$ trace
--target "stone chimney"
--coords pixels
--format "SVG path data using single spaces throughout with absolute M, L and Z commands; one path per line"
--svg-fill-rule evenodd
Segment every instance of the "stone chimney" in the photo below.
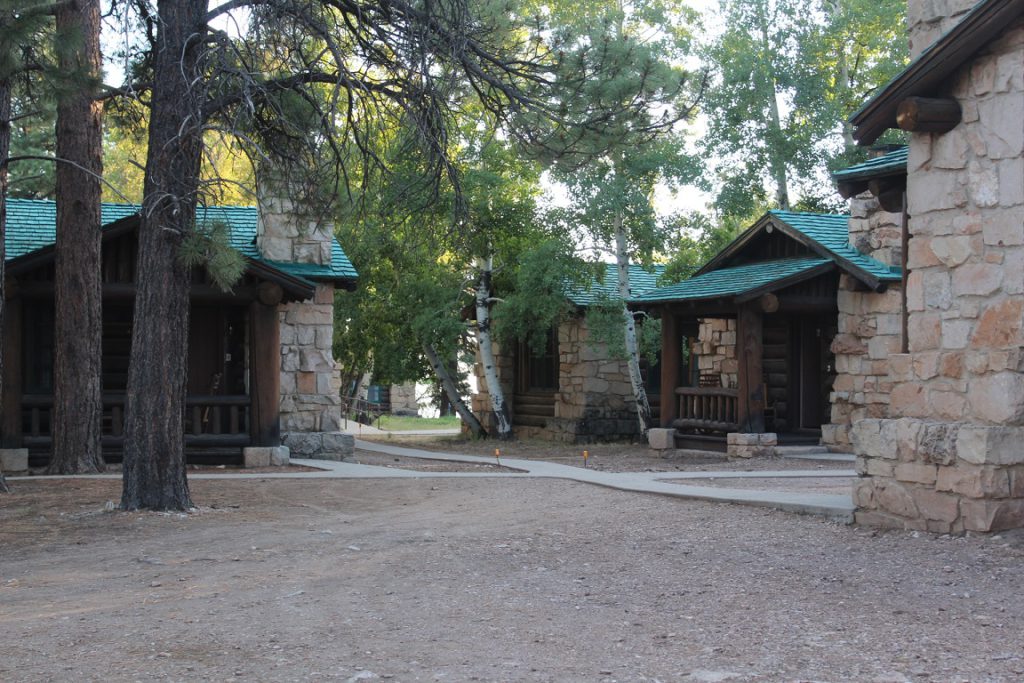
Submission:
M 265 172 L 260 172 L 257 179 L 258 222 L 257 227 L 257 246 L 264 258 L 275 261 L 329 265 L 331 261 L 332 225 L 323 218 L 311 191 L 306 191 L 278 175 Z
M 911 59 L 915 59 L 928 47 L 957 24 L 969 10 L 977 4 L 977 0 L 908 0 L 907 24 Z
M 319 282 L 312 300 L 278 304 L 281 363 L 280 425 L 283 444 L 289 448 L 292 457 L 318 458 L 337 460 L 351 454 L 353 446 L 352 436 L 340 433 L 341 411 L 337 366 L 332 354 L 334 285 L 329 282 Z M 264 258 L 272 261 L 320 265 L 330 265 L 333 242 L 333 225 L 322 202 L 316 201 L 316 189 L 304 188 L 279 175 L 262 171 L 257 174 L 258 219 L 257 228 L 257 247 Z

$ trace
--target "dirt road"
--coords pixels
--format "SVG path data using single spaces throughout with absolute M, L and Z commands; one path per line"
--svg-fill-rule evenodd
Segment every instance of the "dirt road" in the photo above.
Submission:
M 905 533 L 880 534 L 773 511 L 624 493 L 559 480 L 193 481 L 193 493 L 202 510 L 192 515 L 102 512 L 104 502 L 118 497 L 118 481 L 19 482 L 13 495 L 0 498 L 0 681 L 238 680 L 275 681 L 1013 681 L 1024 679 L 1024 547 L 1019 537 L 943 538 Z

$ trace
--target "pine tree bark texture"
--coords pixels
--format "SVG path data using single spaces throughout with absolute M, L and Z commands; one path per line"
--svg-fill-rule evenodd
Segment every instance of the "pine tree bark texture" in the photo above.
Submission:
M 630 296 L 629 273 L 629 260 L 626 235 L 621 214 L 615 217 L 616 257 L 619 295 L 623 303 L 623 315 L 626 353 L 631 385 L 636 407 L 638 426 L 642 435 L 646 435 L 650 427 L 651 411 L 639 365 L 639 353 L 635 320 L 626 303 Z
M 0 79 L 0 334 L 4 328 L 5 288 L 4 290 L 5 272 L 6 197 L 8 170 L 5 162 L 9 155 L 10 141 L 11 91 L 9 79 Z M 2 471 L 0 471 L 0 492 L 7 492 L 8 488 Z M 0 387 L 4 378 L 3 353 L 0 353 Z
M 498 376 L 493 347 L 493 336 L 491 332 L 490 300 L 493 269 L 493 260 L 491 256 L 476 258 L 476 265 L 479 276 L 476 291 L 476 305 L 477 335 L 480 355 L 484 370 L 485 380 L 497 426 L 497 437 L 502 440 L 512 439 L 512 429 L 508 405 Z
M 138 271 L 125 423 L 123 509 L 183 510 L 192 507 L 185 469 L 183 420 L 186 385 L 187 341 L 189 317 L 189 272 L 178 255 L 182 240 L 193 227 L 202 147 L 202 53 L 205 40 L 207 0 L 159 0 L 157 7 L 159 29 L 155 48 L 154 89 L 151 110 L 142 217 L 139 238 Z
M 101 215 L 102 133 L 102 104 L 94 99 L 93 92 L 101 72 L 99 0 L 75 0 L 56 9 L 57 55 L 60 71 L 77 81 L 72 89 L 57 101 L 56 154 L 61 161 L 56 166 L 57 229 L 56 234 L 54 386 L 53 439 L 49 474 L 97 473 L 103 469 L 101 439 L 102 409 L 101 362 L 102 350 Z

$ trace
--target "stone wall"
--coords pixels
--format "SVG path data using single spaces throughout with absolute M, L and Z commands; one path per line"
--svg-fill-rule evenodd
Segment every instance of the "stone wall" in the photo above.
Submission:
M 908 0 L 907 24 L 911 59 L 916 58 L 929 46 L 959 23 L 965 13 L 977 4 L 978 0 Z
M 902 287 L 898 284 L 890 284 L 884 293 L 857 290 L 854 278 L 844 274 L 840 277 L 838 296 L 838 332 L 830 348 L 835 355 L 836 376 L 830 396 L 831 410 L 830 423 L 822 426 L 822 443 L 834 451 L 852 452 L 851 427 L 857 420 L 888 417 L 889 397 L 893 387 L 888 357 L 901 351 L 902 343 Z M 901 214 L 884 211 L 869 192 L 851 199 L 849 228 L 850 243 L 860 251 L 888 265 L 900 266 L 902 258 L 901 235 Z
M 924 529 L 940 532 L 991 531 L 1024 525 L 1024 236 L 1024 30 L 1019 22 L 950 79 L 949 94 L 961 102 L 963 122 L 945 135 L 912 134 L 908 165 L 908 208 L 911 216 L 907 292 L 909 319 L 909 353 L 889 356 L 893 383 L 889 419 L 864 419 L 854 425 L 852 437 L 862 478 L 855 489 L 856 517 L 862 523 Z M 912 27 L 928 11 L 944 6 L 944 2 L 913 0 L 910 13 Z
M 544 427 L 516 425 L 513 430 L 520 438 L 541 438 L 573 443 L 582 443 L 636 438 L 639 433 L 627 363 L 609 358 L 602 345 L 591 345 L 588 341 L 588 330 L 584 318 L 574 318 L 558 326 L 559 386 L 554 399 L 554 418 L 548 418 Z M 479 390 L 472 398 L 472 409 L 487 429 L 494 429 L 493 413 L 481 364 L 478 359 L 475 368 Z M 515 362 L 512 354 L 503 352 L 496 343 L 496 366 L 507 400 L 513 404 Z
M 702 375 L 708 373 L 720 375 L 721 387 L 732 388 L 738 387 L 738 363 L 736 355 L 736 319 L 708 318 L 699 320 L 698 336 L 691 346 L 691 352 L 696 354 L 699 370 Z

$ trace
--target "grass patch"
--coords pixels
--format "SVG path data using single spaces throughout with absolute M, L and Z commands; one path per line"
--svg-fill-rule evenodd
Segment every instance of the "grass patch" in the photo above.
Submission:
M 428 418 L 386 415 L 381 415 L 379 423 L 375 422 L 375 426 L 385 430 L 394 431 L 426 430 L 437 429 L 457 429 L 462 425 L 458 416 L 448 416 L 436 418 Z

